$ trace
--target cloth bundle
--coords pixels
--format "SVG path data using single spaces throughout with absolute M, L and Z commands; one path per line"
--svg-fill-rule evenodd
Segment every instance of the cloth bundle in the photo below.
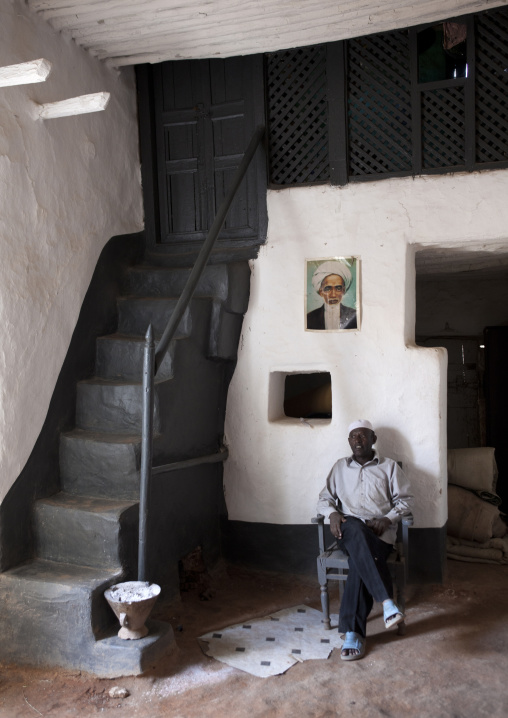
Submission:
M 448 496 L 447 553 L 449 557 L 460 560 L 501 563 L 508 563 L 508 539 L 504 538 L 507 532 L 507 528 L 500 515 L 498 507 L 501 499 L 495 494 L 498 475 L 493 448 L 488 447 L 469 449 L 457 449 L 448 451 Z
M 493 538 L 484 543 L 472 542 L 458 539 L 454 537 L 447 536 L 447 554 L 449 558 L 469 562 L 508 564 L 508 537 Z

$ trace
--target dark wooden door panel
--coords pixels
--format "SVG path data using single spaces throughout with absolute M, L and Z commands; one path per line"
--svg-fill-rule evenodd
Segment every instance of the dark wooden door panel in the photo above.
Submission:
M 252 57 L 162 63 L 154 69 L 154 79 L 161 242 L 181 242 L 203 240 L 227 191 L 263 109 L 259 104 L 260 93 L 255 97 L 256 86 L 262 86 L 261 63 Z M 241 186 L 220 236 L 224 239 L 258 239 L 258 222 L 259 167 L 254 162 Z

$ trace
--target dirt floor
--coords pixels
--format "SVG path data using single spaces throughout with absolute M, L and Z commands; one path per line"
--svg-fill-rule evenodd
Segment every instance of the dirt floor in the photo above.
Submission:
M 384 629 L 378 606 L 369 620 L 367 654 L 363 660 L 349 663 L 341 661 L 336 649 L 327 660 L 306 661 L 293 666 L 283 675 L 262 679 L 234 669 L 204 655 L 195 637 L 206 632 L 301 603 L 319 608 L 319 588 L 314 580 L 248 571 L 231 567 L 223 568 L 212 580 L 209 600 L 200 600 L 198 589 L 184 593 L 181 603 L 159 608 L 157 617 L 171 621 L 178 645 L 173 653 L 143 676 L 109 680 L 71 671 L 0 666 L 0 718 L 23 718 L 109 715 L 155 718 L 166 716 L 173 718 L 233 718 L 290 717 L 326 718 L 334 716 L 375 717 L 431 716 L 435 718 L 505 718 L 508 714 L 508 567 L 449 561 L 445 585 L 409 588 L 407 611 L 408 627 L 406 637 Z M 129 697 L 111 698 L 108 691 L 116 685 L 129 690 Z

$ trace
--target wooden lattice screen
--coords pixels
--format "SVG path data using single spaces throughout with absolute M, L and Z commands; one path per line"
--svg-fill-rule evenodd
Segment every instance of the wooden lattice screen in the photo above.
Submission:
M 423 167 L 427 169 L 433 168 L 461 166 L 465 165 L 465 120 L 464 87 L 448 87 L 440 90 L 433 90 L 422 92 L 422 153 Z
M 464 18 L 467 28 L 467 69 L 464 75 L 422 82 L 418 76 L 418 28 L 399 30 L 321 46 L 272 53 L 267 59 L 270 176 L 271 183 L 279 186 L 331 181 L 341 183 L 392 176 L 481 169 L 487 167 L 508 167 L 508 8 L 504 7 Z
M 508 161 L 508 9 L 504 8 L 478 15 L 476 19 L 476 162 L 483 163 Z
M 349 177 L 411 170 L 411 109 L 410 58 L 407 31 L 396 31 L 348 41 L 348 64 Z
M 269 141 L 270 183 L 277 185 L 287 185 L 325 182 L 329 181 L 328 116 L 326 74 L 326 45 L 272 53 L 267 56 L 267 78 Z

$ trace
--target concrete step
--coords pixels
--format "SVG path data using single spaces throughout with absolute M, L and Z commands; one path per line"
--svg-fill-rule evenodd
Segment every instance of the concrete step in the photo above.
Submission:
M 142 384 L 133 382 L 117 382 L 96 378 L 79 382 L 77 386 L 76 423 L 79 428 L 98 432 L 102 431 L 106 432 L 135 434 L 141 432 L 142 410 Z M 157 389 L 157 384 L 154 399 L 154 431 L 159 432 L 159 405 Z
M 195 290 L 194 297 L 211 297 L 223 304 L 226 311 L 240 314 L 244 314 L 248 308 L 250 270 L 247 262 L 235 262 L 226 264 L 214 264 L 206 266 Z M 152 297 L 179 297 L 183 290 L 191 272 L 191 267 L 173 267 L 153 266 L 146 264 L 130 268 L 125 275 L 125 293 L 139 296 Z
M 170 268 L 145 265 L 138 265 L 128 269 L 125 275 L 124 286 L 125 294 L 149 297 L 179 297 L 183 290 L 191 272 L 191 267 Z M 227 266 L 223 264 L 206 266 L 196 288 L 194 296 L 199 297 L 215 297 L 225 301 L 227 296 L 228 280 Z
M 118 330 L 119 334 L 135 335 L 145 337 L 149 324 L 152 324 L 155 337 L 161 336 L 176 306 L 178 300 L 173 298 L 155 298 L 121 297 L 117 302 L 119 315 Z M 191 312 L 188 306 L 179 324 L 174 338 L 180 338 L 189 335 L 192 329 Z
M 110 635 L 95 643 L 93 653 L 86 665 L 82 662 L 79 667 L 89 671 L 100 677 L 109 678 L 142 674 L 149 668 L 153 668 L 157 665 L 161 658 L 176 649 L 173 629 L 169 623 L 153 620 L 149 620 L 145 623 L 149 631 L 148 635 L 142 639 L 132 640 L 123 640 L 117 637 L 118 625 L 111 631 Z
M 34 509 L 34 521 L 36 552 L 39 558 L 52 561 L 106 569 L 112 569 L 135 565 L 136 541 L 139 509 L 137 503 L 102 498 L 84 497 L 61 492 L 51 497 L 36 501 Z
M 142 380 L 143 356 L 145 341 L 143 337 L 135 337 L 118 334 L 98 337 L 96 344 L 96 376 L 106 379 L 119 379 L 138 382 Z M 176 344 L 173 340 L 158 372 L 157 376 L 159 380 L 173 378 L 173 361 Z
M 159 244 L 146 249 L 144 257 L 146 262 L 153 265 L 171 267 L 186 267 L 193 266 L 197 258 L 201 244 L 200 242 L 190 241 L 183 242 Z M 219 239 L 210 255 L 209 264 L 236 263 L 246 262 L 257 257 L 259 250 L 259 244 L 252 244 L 250 240 L 239 237 L 235 239 Z
M 139 475 L 141 444 L 140 435 L 100 433 L 76 429 L 60 436 L 60 473 L 63 490 L 68 493 L 124 500 L 128 499 L 137 500 L 139 496 Z
M 58 666 L 91 672 L 100 677 L 110 678 L 127 675 L 138 675 L 175 646 L 171 625 L 156 621 L 148 621 L 149 635 L 137 641 L 123 641 L 117 637 L 118 623 L 104 596 L 104 590 L 125 578 L 119 571 L 101 571 L 87 567 L 34 559 L 0 574 L 0 636 L 0 660 L 8 663 L 27 664 L 39 666 Z
M 104 634 L 113 623 L 111 612 L 103 596 L 104 590 L 120 580 L 122 575 L 120 570 L 99 570 L 88 567 L 35 559 L 0 574 L 0 630 L 2 637 L 0 644 L 0 655 L 4 661 L 20 661 L 35 664 L 54 664 L 65 665 L 76 658 L 76 653 L 89 643 L 94 643 L 97 637 Z

